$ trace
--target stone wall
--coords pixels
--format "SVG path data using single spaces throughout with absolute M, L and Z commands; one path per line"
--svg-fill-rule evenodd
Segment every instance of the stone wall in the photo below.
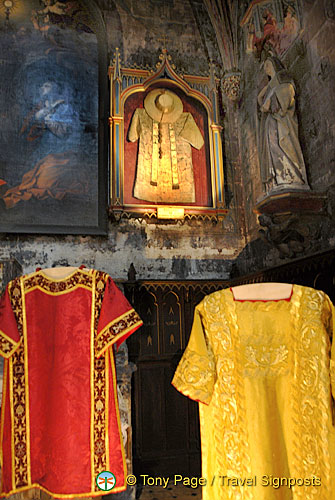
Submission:
M 220 58 L 214 33 L 206 10 L 201 0 L 140 0 L 119 0 L 113 1 L 96 0 L 101 8 L 107 31 L 108 41 L 108 48 L 111 54 L 116 47 L 120 48 L 122 62 L 128 66 L 145 68 L 147 66 L 154 68 L 161 50 L 165 45 L 172 57 L 177 69 L 189 74 L 208 74 L 209 60 L 220 63 Z
M 74 265 L 83 263 L 88 266 L 104 269 L 117 279 L 126 279 L 129 266 L 133 262 L 139 279 L 201 279 L 228 278 L 235 260 L 234 273 L 240 274 L 276 264 L 282 257 L 274 245 L 264 243 L 260 237 L 257 217 L 253 212 L 256 201 L 262 194 L 260 179 L 256 135 L 256 95 L 264 77 L 259 63 L 254 56 L 245 52 L 245 42 L 240 29 L 239 65 L 242 71 L 242 91 L 240 101 L 234 105 L 225 99 L 221 109 L 222 117 L 226 183 L 225 190 L 229 213 L 224 222 L 213 226 L 209 223 L 175 224 L 149 224 L 133 220 L 110 224 L 108 237 L 66 236 L 10 235 L 1 236 L 0 258 L 16 257 L 23 266 L 24 272 L 30 272 L 37 266 L 45 267 L 65 264 Z M 335 68 L 334 30 L 335 24 L 334 6 L 332 0 L 301 1 L 303 33 L 282 59 L 296 82 L 300 138 L 310 184 L 313 190 L 329 193 L 328 214 L 317 221 L 313 219 L 305 237 L 309 244 L 302 252 L 309 253 L 326 249 L 334 244 L 335 238 L 332 224 L 335 207 L 334 166 L 335 103 L 333 87 Z M 177 68 L 191 74 L 207 74 L 209 60 L 214 61 L 219 75 L 222 64 L 214 32 L 204 5 L 200 0 L 141 1 L 127 0 L 97 0 L 106 27 L 109 55 L 119 46 L 123 64 L 154 68 L 162 47 L 166 45 Z M 240 19 L 244 14 L 248 2 L 241 2 Z
M 61 265 L 82 265 L 107 271 L 114 279 L 126 279 L 130 264 L 134 264 L 137 279 L 222 279 L 228 278 L 232 262 L 239 251 L 239 240 L 231 227 L 225 228 L 222 222 L 214 226 L 210 223 L 197 222 L 190 225 L 147 224 L 135 221 L 123 221 L 110 225 L 108 237 L 76 236 L 50 236 L 22 235 L 18 236 L 8 235 L 2 236 L 0 246 L 0 259 L 11 257 L 17 259 L 22 265 L 24 273 L 34 271 L 36 267 L 49 267 Z
M 261 182 L 257 145 L 257 95 L 266 78 L 256 57 L 245 50 L 245 33 L 240 29 L 240 67 L 242 71 L 242 94 L 239 106 L 240 139 L 242 160 L 242 179 L 245 195 L 245 213 L 248 238 L 248 244 L 236 262 L 236 270 L 237 274 L 276 265 L 286 258 L 298 257 L 334 247 L 335 239 L 334 211 L 335 207 L 335 97 L 334 88 L 335 66 L 335 3 L 331 0 L 301 1 L 301 10 L 302 32 L 296 41 L 283 56 L 282 61 L 295 82 L 296 86 L 300 141 L 305 161 L 309 183 L 313 191 L 325 193 L 329 196 L 324 216 L 304 216 L 304 230 L 295 221 L 287 228 L 276 226 L 278 220 L 269 228 L 260 228 L 257 215 L 253 211 L 257 200 L 263 193 Z M 285 256 L 278 249 L 278 245 L 271 243 L 271 232 L 279 239 L 290 238 L 293 233 L 302 243 L 301 247 L 297 246 L 298 252 Z M 240 19 L 244 15 L 246 8 L 246 1 L 241 8 Z
M 31 272 L 37 267 L 48 267 L 58 265 L 84 265 L 108 271 L 115 279 L 126 279 L 130 263 L 134 264 L 138 279 L 224 279 L 229 276 L 231 263 L 243 247 L 240 219 L 243 208 L 235 203 L 234 154 L 229 153 L 230 144 L 228 123 L 226 116 L 224 134 L 228 173 L 226 187 L 230 211 L 226 220 L 215 225 L 201 222 L 166 224 L 155 224 L 126 219 L 118 223 L 110 223 L 107 237 L 77 236 L 2 235 L 0 245 L 0 258 L 16 258 L 22 265 L 24 272 Z M 154 69 L 162 48 L 166 45 L 177 69 L 189 74 L 208 74 L 210 59 L 218 68 L 221 63 L 213 29 L 202 0 L 164 0 L 160 1 L 146 0 L 137 1 L 133 0 L 96 0 L 106 26 L 109 54 L 111 58 L 116 47 L 120 48 L 122 65 Z

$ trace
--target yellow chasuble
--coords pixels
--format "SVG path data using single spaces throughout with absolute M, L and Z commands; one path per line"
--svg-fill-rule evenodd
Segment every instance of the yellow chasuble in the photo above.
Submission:
M 265 301 L 235 301 L 232 291 L 228 289 L 210 294 L 197 306 L 189 343 L 177 369 L 172 383 L 182 393 L 199 402 L 202 450 L 202 476 L 208 481 L 203 490 L 203 500 L 335 500 L 335 429 L 333 420 L 335 388 L 335 347 L 331 348 L 332 331 L 334 327 L 334 309 L 327 295 L 311 288 L 294 285 L 292 295 L 289 299 Z

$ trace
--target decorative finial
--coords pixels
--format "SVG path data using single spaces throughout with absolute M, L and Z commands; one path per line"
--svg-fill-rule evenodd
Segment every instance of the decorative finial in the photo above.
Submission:
M 113 61 L 114 69 L 114 74 L 113 76 L 114 80 L 119 79 L 121 79 L 121 55 L 118 47 L 116 47 Z

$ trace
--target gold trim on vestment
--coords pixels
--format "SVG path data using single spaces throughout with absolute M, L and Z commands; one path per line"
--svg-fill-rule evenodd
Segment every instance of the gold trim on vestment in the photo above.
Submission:
M 14 432 L 14 413 L 13 390 L 13 359 L 12 356 L 9 360 L 9 392 L 10 410 L 10 414 L 11 436 L 11 467 L 12 483 L 12 487 L 15 491 L 15 455 Z
M 174 129 L 172 124 L 170 122 L 168 125 L 169 130 L 170 148 L 171 167 L 172 183 L 172 189 L 179 189 L 179 185 L 178 164 L 177 154 L 176 143 L 176 138 Z
M 107 330 L 108 330 L 114 325 L 118 323 L 129 315 L 133 310 L 133 309 L 127 311 L 126 312 L 114 319 L 109 323 L 96 335 L 96 339 L 94 340 L 98 341 L 100 339 L 101 335 L 105 334 Z
M 52 295 L 56 295 L 69 292 L 81 286 L 90 290 L 92 286 L 92 274 L 79 269 L 64 279 L 58 280 L 46 276 L 40 271 L 23 277 L 25 294 L 38 287 L 43 293 L 48 293 Z
M 126 461 L 125 452 L 121 427 L 120 415 L 118 402 L 117 383 L 117 379 L 115 367 L 114 354 L 112 346 L 109 350 L 110 356 L 110 361 L 112 373 L 113 390 L 114 392 L 115 408 L 117 420 L 119 436 L 122 456 L 123 468 L 124 478 L 123 476 L 124 487 L 126 487 L 125 483 L 127 472 L 127 466 Z
M 106 391 L 105 368 L 105 357 L 95 358 L 94 363 L 94 440 L 93 444 L 94 448 L 94 478 L 101 472 L 106 471 L 106 452 L 105 445 L 106 423 Z M 95 485 L 97 491 L 99 486 Z
M 105 378 L 106 382 L 105 391 L 105 426 L 106 430 L 105 435 L 105 440 L 106 460 L 106 470 L 110 472 L 110 468 L 109 445 L 109 391 L 109 368 L 108 355 L 108 351 L 106 351 L 105 354 Z
M 92 281 L 91 300 L 91 323 L 90 346 L 90 392 L 91 412 L 90 435 L 91 466 L 91 490 L 94 490 L 96 481 L 95 482 L 94 455 L 94 343 L 95 321 L 95 303 L 96 281 L 94 276 Z
M 106 384 L 105 357 L 98 358 L 94 344 L 93 346 L 93 387 L 93 399 L 92 403 L 93 407 L 93 459 L 94 467 L 92 481 L 101 472 L 107 470 L 106 465 L 106 449 L 105 445 L 106 425 Z M 104 295 L 108 278 L 108 274 L 98 271 L 94 273 L 95 292 L 92 297 L 94 301 L 93 308 L 94 306 L 93 315 L 94 325 L 92 338 L 95 338 Z M 95 481 L 92 489 L 99 490 Z
M 82 284 L 79 284 L 69 289 L 57 292 L 53 292 L 46 290 L 40 286 L 37 285 L 33 287 L 26 291 L 26 295 L 27 294 L 35 290 L 39 290 L 47 295 L 56 296 L 67 294 L 79 288 L 82 288 L 91 291 L 91 286 L 87 286 Z
M 1 415 L 0 442 L 0 469 L 3 469 L 3 432 L 4 428 L 5 408 L 5 403 L 7 395 L 6 390 L 7 392 L 7 378 L 8 366 L 9 362 L 6 358 L 4 362 L 3 380 L 2 397 L 1 411 Z M 3 485 L 3 474 L 0 474 L 0 491 L 2 491 Z
M 99 358 L 103 353 L 107 349 L 120 338 L 126 335 L 126 334 L 142 325 L 143 323 L 135 310 L 131 309 L 117 318 L 112 321 L 99 333 L 95 341 L 96 354 Z
M 222 380 L 223 394 L 229 394 L 229 402 L 223 406 L 218 393 L 216 393 L 213 399 L 215 419 L 215 423 L 220 431 L 213 436 L 218 455 L 220 451 L 225 457 L 225 467 L 233 477 L 251 477 L 252 473 L 251 469 L 249 443 L 247 429 L 247 420 L 245 400 L 245 388 L 243 382 L 243 367 L 241 357 L 241 339 L 239 319 L 236 309 L 236 303 L 229 289 L 227 298 L 221 295 L 219 324 L 213 327 L 213 337 L 222 342 L 222 360 L 226 356 L 231 361 L 232 380 Z M 236 495 L 244 496 L 246 500 L 253 498 L 252 492 L 243 486 L 234 487 L 232 498 Z M 215 316 L 215 301 L 206 310 Z M 235 421 L 235 426 L 229 428 L 229 421 Z M 230 446 L 236 452 L 235 458 L 231 451 Z M 224 444 L 219 441 L 224 437 Z M 219 330 L 214 330 L 218 326 Z
M 327 363 L 327 358 L 329 350 L 329 340 L 325 331 L 320 336 L 315 334 L 315 325 L 319 323 L 320 311 L 325 312 L 326 297 L 324 293 L 311 288 L 294 286 L 295 294 L 291 297 L 295 327 L 292 331 L 292 343 L 295 347 L 295 377 L 292 394 L 292 404 L 295 410 L 294 431 L 294 448 L 292 468 L 292 476 L 299 477 L 311 477 L 317 474 L 321 479 L 321 487 L 303 486 L 293 486 L 292 491 L 299 498 L 306 500 L 325 500 L 329 498 L 327 493 L 330 489 L 330 460 L 328 444 L 328 414 L 327 410 L 328 398 L 329 375 Z
M 30 485 L 18 488 L 7 493 L 1 493 L 2 498 L 6 498 L 14 494 L 29 490 L 29 489 L 36 488 L 40 490 L 45 492 L 53 497 L 60 498 L 68 498 L 72 499 L 75 498 L 96 497 L 110 494 L 125 491 L 126 487 L 114 487 L 113 490 L 104 492 L 103 490 L 96 491 L 92 491 L 87 493 L 79 494 L 81 493 L 73 494 L 63 494 L 52 492 L 43 487 L 37 483 L 33 483 Z
M 333 397 L 335 398 L 335 360 L 330 359 L 330 376 L 332 392 Z M 332 334 L 335 335 L 335 332 Z M 335 339 L 332 341 L 335 342 Z
M 23 277 L 14 279 L 8 286 L 8 291 L 13 312 L 16 318 L 17 325 L 22 341 L 11 357 L 9 366 L 10 370 L 10 392 L 9 396 L 10 400 L 11 428 L 12 460 L 12 486 L 15 490 L 17 485 L 21 486 L 29 485 L 30 469 L 30 457 L 26 456 L 29 449 L 29 436 L 27 426 L 27 408 L 28 400 L 26 364 L 25 363 L 26 339 L 25 314 L 23 296 L 24 292 L 23 281 Z
M 154 186 L 157 186 L 158 178 L 158 165 L 159 149 L 158 145 L 159 141 L 159 126 L 158 122 L 153 121 L 152 124 L 152 158 L 151 175 L 151 179 L 150 184 Z
M 21 289 L 22 311 L 23 340 L 24 354 L 24 365 L 25 375 L 24 379 L 25 389 L 25 401 L 26 405 L 25 409 L 26 423 L 26 455 L 27 477 L 27 481 L 29 485 L 31 482 L 31 471 L 30 448 L 30 423 L 29 400 L 29 378 L 28 355 L 27 325 L 26 316 L 26 307 L 25 302 L 24 283 L 22 278 L 20 279 Z
M 1 356 L 7 359 L 16 351 L 20 344 L 22 340 L 21 337 L 19 341 L 15 341 L 7 336 L 1 329 L 0 331 L 0 348 Z M 7 343 L 7 344 L 11 342 L 12 346 L 8 346 L 7 350 L 5 346 L 3 345 Z
M 0 433 L 1 431 L 0 438 L 0 468 L 3 472 L 3 437 L 4 427 L 5 411 L 7 392 L 7 382 L 9 366 L 9 362 L 6 358 L 4 362 L 3 383 L 2 401 L 1 410 L 1 426 Z M 3 484 L 4 482 L 3 473 L 0 473 L 0 493 L 3 489 Z

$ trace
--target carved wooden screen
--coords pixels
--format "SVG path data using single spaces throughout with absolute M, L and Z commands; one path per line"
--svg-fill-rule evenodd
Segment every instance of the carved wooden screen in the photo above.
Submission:
M 175 369 L 186 346 L 192 325 L 194 307 L 205 295 L 224 286 L 223 282 L 202 283 L 146 282 L 135 285 L 124 285 L 129 297 L 144 322 L 140 333 L 131 337 L 128 342 L 130 360 L 135 363 L 137 368 L 133 380 L 133 431 L 134 453 L 134 471 L 136 475 L 147 474 L 164 476 L 178 474 L 187 476 L 200 475 L 200 441 L 198 411 L 198 405 L 178 392 L 171 384 Z
M 233 279 L 228 282 L 141 282 L 124 284 L 126 293 L 144 321 L 144 326 L 138 334 L 131 337 L 128 342 L 130 360 L 136 364 L 137 369 L 134 375 L 132 387 L 133 397 L 134 474 L 147 474 L 164 476 L 175 474 L 182 474 L 188 476 L 200 474 L 200 442 L 197 404 L 178 393 L 171 385 L 173 374 L 187 343 L 192 324 L 194 307 L 206 295 L 218 289 L 239 284 L 270 281 L 294 283 L 312 287 L 325 291 L 335 301 L 335 252 L 332 250 L 295 261 L 260 272 Z

